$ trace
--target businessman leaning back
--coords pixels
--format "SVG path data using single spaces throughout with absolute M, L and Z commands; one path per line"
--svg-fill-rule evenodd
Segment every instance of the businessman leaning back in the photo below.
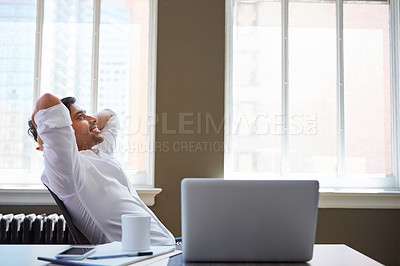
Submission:
M 29 123 L 29 132 L 38 143 L 37 150 L 43 151 L 45 168 L 41 177 L 42 182 L 62 200 L 80 229 L 93 244 L 98 244 L 121 240 L 121 214 L 142 214 L 151 216 L 150 236 L 152 245 L 174 245 L 174 237 L 147 206 L 141 200 L 120 163 L 113 157 L 119 126 L 118 119 L 114 112 L 108 109 L 103 110 L 92 116 L 88 115 L 85 110 L 76 105 L 75 98 L 71 97 L 60 99 L 53 95 L 47 93 L 39 98 Z

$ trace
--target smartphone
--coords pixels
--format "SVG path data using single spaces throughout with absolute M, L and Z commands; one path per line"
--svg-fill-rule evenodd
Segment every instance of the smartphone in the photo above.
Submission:
M 94 252 L 95 248 L 93 247 L 81 246 L 83 247 L 78 246 L 74 246 L 56 255 L 56 258 L 59 259 L 79 260 L 86 258 L 88 256 Z

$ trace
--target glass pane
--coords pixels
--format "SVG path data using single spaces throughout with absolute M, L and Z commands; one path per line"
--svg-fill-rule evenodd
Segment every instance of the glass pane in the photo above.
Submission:
M 345 150 L 346 170 L 347 174 L 392 174 L 391 147 L 391 122 L 390 89 L 389 8 L 389 4 L 344 2 L 344 77 L 345 99 Z
M 90 105 L 91 79 L 92 43 L 93 0 L 46 0 L 44 10 L 43 49 L 42 58 L 41 85 L 41 93 L 50 92 L 61 98 L 68 96 L 73 96 L 77 98 L 77 104 L 89 112 Z
M 241 1 L 234 6 L 233 25 L 233 57 L 232 120 L 230 126 L 231 143 L 230 152 L 231 156 L 232 172 L 241 173 L 255 172 L 280 173 L 282 128 L 281 59 L 281 6 L 280 1 Z
M 118 148 L 116 155 L 127 171 L 135 174 L 134 183 L 147 182 L 137 177 L 146 177 L 147 152 L 149 151 L 147 126 L 148 122 L 148 103 L 150 95 L 149 88 L 149 25 L 150 1 L 124 0 L 103 0 L 101 6 L 99 74 L 99 110 L 105 108 L 111 108 L 117 113 L 121 122 L 121 129 Z
M 32 112 L 34 79 L 35 34 L 36 12 L 36 0 L 30 0 L 14 2 L 10 1 L 0 1 L 0 118 L 2 122 L 0 129 L 0 155 L 1 182 L 6 181 L 5 179 L 13 177 L 13 182 L 17 181 L 14 173 L 7 172 L 6 170 L 14 170 L 21 169 L 30 170 L 32 162 L 31 156 L 33 141 L 27 134 L 28 127 L 27 122 Z
M 336 51 L 336 10 L 335 1 L 313 1 L 309 2 L 299 1 L 289 1 L 289 8 L 289 115 L 289 147 L 290 173 L 336 174 L 337 160 L 337 126 Z

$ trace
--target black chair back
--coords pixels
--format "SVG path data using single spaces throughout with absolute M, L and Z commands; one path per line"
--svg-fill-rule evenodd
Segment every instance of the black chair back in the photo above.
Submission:
M 72 218 L 64 204 L 58 197 L 55 193 L 54 193 L 46 186 L 52 196 L 60 209 L 62 213 L 70 231 L 74 241 L 76 245 L 91 245 L 91 243 L 89 239 L 83 234 L 75 224 Z

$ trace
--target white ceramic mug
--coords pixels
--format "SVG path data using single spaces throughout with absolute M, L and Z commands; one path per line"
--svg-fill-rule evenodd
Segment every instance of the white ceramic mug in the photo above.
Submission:
M 135 214 L 125 214 L 121 216 L 122 224 L 122 249 L 125 251 L 144 251 L 150 249 L 150 223 L 151 219 L 150 216 L 139 215 Z

